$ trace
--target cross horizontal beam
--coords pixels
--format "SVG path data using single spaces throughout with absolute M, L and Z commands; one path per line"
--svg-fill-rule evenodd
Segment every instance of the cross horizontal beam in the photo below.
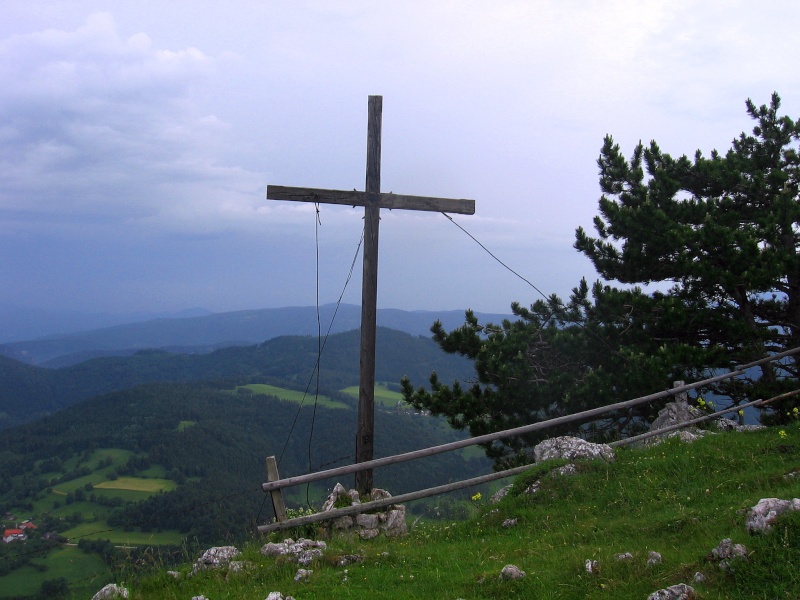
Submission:
M 267 185 L 267 199 L 309 202 L 355 206 L 371 206 L 369 194 L 355 190 L 349 191 Z M 471 215 L 475 213 L 475 200 L 465 199 L 452 199 L 404 195 L 389 193 L 378 193 L 378 208 L 430 211 Z

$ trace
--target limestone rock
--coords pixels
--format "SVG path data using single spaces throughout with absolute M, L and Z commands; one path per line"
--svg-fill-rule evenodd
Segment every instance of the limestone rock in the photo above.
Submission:
M 765 428 L 765 425 L 741 425 L 732 420 L 724 418 L 720 418 L 711 420 L 711 426 L 716 429 L 722 431 L 729 431 L 742 432 L 757 431 Z
M 526 573 L 513 564 L 508 564 L 501 569 L 500 578 L 503 580 L 512 580 L 524 578 L 526 575 Z
M 343 516 L 330 521 L 325 527 L 330 531 L 356 534 L 363 540 L 372 539 L 382 533 L 389 537 L 404 535 L 408 532 L 405 509 L 404 505 L 389 505 L 385 510 L 358 514 L 354 516 Z M 342 484 L 337 483 L 323 505 L 320 512 L 328 512 L 336 509 L 337 505 L 358 505 L 362 503 L 357 490 L 347 490 Z M 391 494 L 384 489 L 374 488 L 364 500 L 369 501 L 377 501 L 391 498 Z
M 314 570 L 309 570 L 300 568 L 302 569 L 298 569 L 294 577 L 294 581 L 302 581 L 306 580 L 310 577 Z
M 800 510 L 800 499 L 796 498 L 789 500 L 783 500 L 776 498 L 766 498 L 761 500 L 753 507 L 748 511 L 746 522 L 746 529 L 750 532 L 766 533 L 770 531 L 772 523 L 776 520 L 779 515 L 790 510 Z
M 295 600 L 293 596 L 288 596 L 284 597 L 282 593 L 275 591 L 269 593 L 265 600 Z
M 353 527 L 354 523 L 353 517 L 349 516 L 343 516 L 336 519 L 332 520 L 332 527 L 335 529 L 348 529 Z
M 597 560 L 587 559 L 585 562 L 585 569 L 588 574 L 600 574 L 600 569 L 599 563 Z
M 391 498 L 391 494 L 387 491 L 379 488 L 374 488 L 371 493 L 371 501 L 376 501 Z
M 505 519 L 502 524 L 503 529 L 504 528 L 508 528 L 515 527 L 518 523 L 518 519 L 516 518 L 508 518 L 510 519 Z
M 720 569 L 726 571 L 731 570 L 731 562 L 735 559 L 747 560 L 748 552 L 745 546 L 741 544 L 734 544 L 730 538 L 727 538 L 722 540 L 718 546 L 711 551 L 709 558 L 717 563 Z
M 337 566 L 347 566 L 352 564 L 359 563 L 363 561 L 363 557 L 359 555 L 352 554 L 348 554 L 341 557 L 337 560 Z
M 565 476 L 571 476 L 577 474 L 577 469 L 576 464 L 570 463 L 552 470 L 550 474 L 552 477 Z
M 358 533 L 359 537 L 363 540 L 368 540 L 373 539 L 381 534 L 379 529 L 365 529 L 363 530 L 359 530 Z
M 651 425 L 650 431 L 654 431 L 675 425 L 681 424 L 694 419 L 704 416 L 703 411 L 691 406 L 690 407 L 686 401 L 678 400 L 665 405 Z
M 647 597 L 647 600 L 691 600 L 696 597 L 695 591 L 691 586 L 681 583 L 654 592 Z
M 581 458 L 599 458 L 609 462 L 615 460 L 614 450 L 608 444 L 595 444 L 582 439 L 568 436 L 562 436 L 543 441 L 534 447 L 534 457 L 536 464 L 550 459 L 559 458 L 570 460 Z
M 541 484 L 541 480 L 536 480 L 528 486 L 526 488 L 523 492 L 527 495 L 535 495 L 539 491 Z
M 509 493 L 513 485 L 514 484 L 510 484 L 505 486 L 492 495 L 490 499 L 490 504 L 495 504 L 499 502 Z
M 386 514 L 386 520 L 381 527 L 384 531 L 385 535 L 390 536 L 398 536 L 406 534 L 408 531 L 406 521 L 406 513 L 405 506 L 399 505 L 387 513 Z
M 746 547 L 741 544 L 734 544 L 730 538 L 727 538 L 722 540 L 718 546 L 711 551 L 710 556 L 711 559 L 716 561 L 738 557 L 746 557 L 748 553 Z
M 654 551 L 649 551 L 647 560 L 646 564 L 649 566 L 654 566 L 662 563 L 663 559 L 662 555 L 658 552 Z
M 614 555 L 614 558 L 618 561 L 623 561 L 630 560 L 634 558 L 632 553 L 628 552 L 623 552 L 625 553 L 618 553 Z
M 341 498 L 347 498 L 347 503 L 348 505 L 352 503 L 352 498 L 345 487 L 340 483 L 336 483 L 331 493 L 323 504 L 320 512 L 327 512 L 333 510 L 337 501 Z
M 228 565 L 229 571 L 231 573 L 237 573 L 245 571 L 254 568 L 254 564 L 248 561 L 230 561 Z
M 202 570 L 211 569 L 215 569 L 227 567 L 234 558 L 239 555 L 239 550 L 233 546 L 222 546 L 220 547 L 213 547 L 205 551 L 201 557 L 197 559 L 189 576 L 193 576 Z
M 105 586 L 92 596 L 92 600 L 111 600 L 117 598 L 129 598 L 129 593 L 127 589 L 114 583 L 112 583 Z
M 360 527 L 364 529 L 377 529 L 379 525 L 379 519 L 378 515 L 374 514 L 358 514 L 355 518 L 355 523 Z
M 323 541 L 319 541 L 302 538 L 296 541 L 290 538 L 286 538 L 282 543 L 269 543 L 263 546 L 260 551 L 262 555 L 269 556 L 290 556 L 294 561 L 303 566 L 307 566 L 315 559 L 323 556 L 323 551 L 327 549 L 327 544 Z

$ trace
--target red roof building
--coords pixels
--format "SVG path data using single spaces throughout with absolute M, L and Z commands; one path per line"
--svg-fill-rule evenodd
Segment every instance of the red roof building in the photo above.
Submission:
M 4 532 L 3 540 L 5 543 L 9 543 L 13 541 L 19 541 L 27 539 L 27 537 L 23 529 L 6 529 Z

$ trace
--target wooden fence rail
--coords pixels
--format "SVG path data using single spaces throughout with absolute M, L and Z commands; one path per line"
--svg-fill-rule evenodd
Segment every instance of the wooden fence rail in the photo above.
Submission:
M 800 352 L 800 346 L 771 356 L 739 366 L 736 370 L 692 383 L 629 400 L 524 426 L 401 454 L 294 477 L 269 481 L 261 485 L 264 492 L 274 492 L 284 488 L 383 466 L 394 464 L 518 435 L 577 421 L 583 421 L 602 414 L 634 406 L 669 396 L 674 396 L 683 392 L 743 374 L 747 369 L 769 362 L 775 361 Z M 385 499 L 298 518 L 288 519 L 257 527 L 260 534 L 355 514 L 394 504 L 410 501 L 469 487 L 515 475 L 531 468 L 531 464 L 507 470 Z M 719 411 L 679 425 L 613 442 L 612 446 L 631 443 L 656 435 L 660 435 L 683 427 L 745 408 L 765 404 L 800 392 L 800 390 L 765 400 L 758 400 Z

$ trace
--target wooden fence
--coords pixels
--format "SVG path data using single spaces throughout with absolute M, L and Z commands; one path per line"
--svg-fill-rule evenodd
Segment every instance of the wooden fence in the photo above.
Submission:
M 297 518 L 287 519 L 281 489 L 289 487 L 430 456 L 437 454 L 578 421 L 583 421 L 613 411 L 628 408 L 670 396 L 676 396 L 696 388 L 744 374 L 747 369 L 783 358 L 800 352 L 799 347 L 772 356 L 739 366 L 736 370 L 689 384 L 677 385 L 671 389 L 613 404 L 524 426 L 396 455 L 299 476 L 280 479 L 274 457 L 268 457 L 267 462 L 268 481 L 262 485 L 263 491 L 271 494 L 277 522 L 258 526 L 258 533 L 266 533 L 370 511 L 394 504 L 402 503 L 466 488 L 519 474 L 529 469 L 533 465 L 525 465 L 469 479 L 375 501 Z M 624 445 L 659 435 L 752 406 L 759 406 L 800 393 L 798 390 L 766 400 L 758 400 L 726 409 L 674 426 L 613 442 L 612 446 Z

